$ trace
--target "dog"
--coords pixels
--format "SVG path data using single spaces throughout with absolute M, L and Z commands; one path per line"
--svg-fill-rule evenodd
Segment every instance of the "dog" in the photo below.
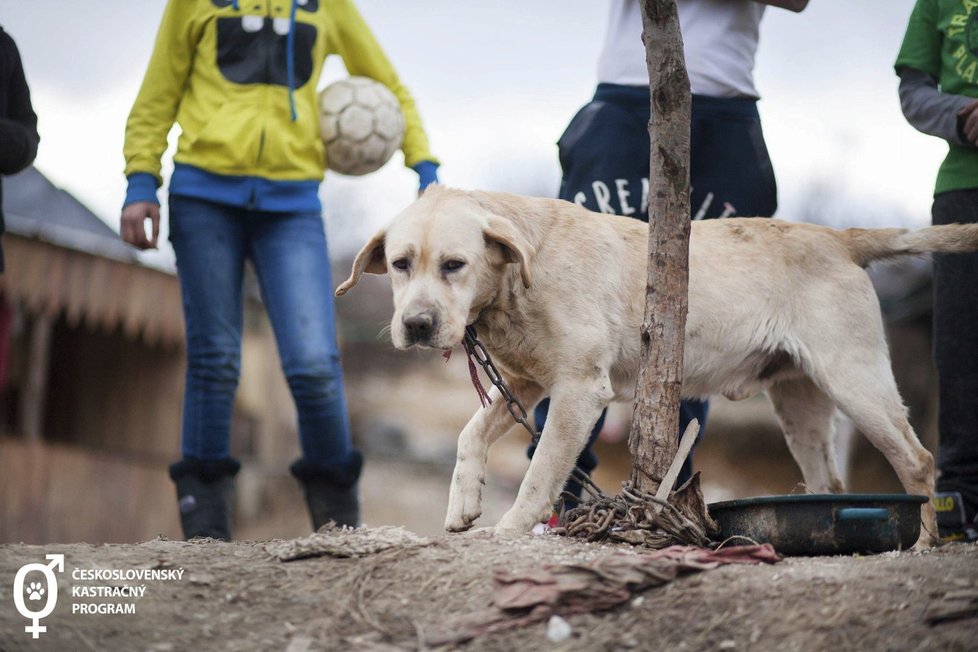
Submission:
M 550 395 L 549 416 L 515 502 L 493 529 L 498 534 L 526 533 L 550 512 L 600 413 L 610 402 L 633 399 L 640 358 L 640 328 L 644 315 L 648 258 L 648 225 L 633 219 L 592 212 L 566 201 L 434 187 L 373 236 L 356 256 L 350 277 L 335 290 L 338 297 L 347 293 L 365 273 L 389 274 L 395 303 L 390 333 L 395 348 L 450 349 L 462 341 L 466 325 L 473 325 L 513 394 L 527 407 Z M 689 249 L 689 294 L 682 390 L 682 398 L 704 398 L 718 393 L 737 401 L 763 391 L 770 396 L 789 447 L 809 489 L 817 493 L 845 491 L 834 462 L 832 427 L 835 408 L 844 412 L 886 457 L 908 493 L 932 497 L 935 463 L 910 426 L 891 369 L 878 300 L 864 268 L 872 261 L 931 252 L 961 252 L 978 250 L 978 225 L 937 226 L 920 229 L 835 229 L 766 218 L 729 218 L 692 222 Z M 481 497 L 488 447 L 513 425 L 505 400 L 496 400 L 473 416 L 459 436 L 445 528 L 453 532 L 468 530 L 481 514 Z M 930 500 L 921 507 L 920 548 L 937 541 L 935 508 Z

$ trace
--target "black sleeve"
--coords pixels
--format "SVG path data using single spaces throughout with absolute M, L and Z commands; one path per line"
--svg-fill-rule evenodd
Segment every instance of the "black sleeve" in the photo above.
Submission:
M 0 174 L 13 174 L 25 168 L 32 163 L 36 156 L 39 139 L 37 128 L 37 118 L 30 101 L 30 95 L 19 54 L 14 41 L 0 29 Z

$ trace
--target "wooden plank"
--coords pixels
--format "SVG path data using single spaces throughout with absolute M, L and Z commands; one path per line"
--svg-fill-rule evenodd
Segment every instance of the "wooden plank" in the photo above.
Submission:
M 50 345 L 53 328 L 53 318 L 45 312 L 35 316 L 31 324 L 30 347 L 28 353 L 27 378 L 23 390 L 20 406 L 21 421 L 19 430 L 29 440 L 41 440 L 50 357 Z
M 113 455 L 75 447 L 26 442 L 18 439 L 0 438 L 0 542 L 22 542 L 36 544 L 56 542 L 136 542 L 150 540 L 160 534 L 179 539 L 180 534 L 174 489 L 166 473 L 166 463 L 145 463 L 129 457 Z

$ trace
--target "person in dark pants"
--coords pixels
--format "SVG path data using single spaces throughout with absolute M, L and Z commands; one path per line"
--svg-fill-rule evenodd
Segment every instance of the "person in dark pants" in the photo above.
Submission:
M 760 22 L 767 3 L 800 12 L 808 0 L 760 2 L 741 0 L 719 3 L 702 0 L 681 0 L 677 3 L 692 94 L 690 145 L 691 219 L 712 219 L 735 215 L 770 217 L 778 207 L 776 181 L 762 132 L 752 72 Z M 612 0 L 608 31 L 598 67 L 599 82 L 593 99 L 576 114 L 557 143 L 562 173 L 559 197 L 594 211 L 621 215 L 647 221 L 650 163 L 648 124 L 650 117 L 650 96 L 638 0 Z M 709 407 L 705 400 L 683 400 L 680 406 L 680 436 L 694 417 L 700 422 L 702 436 Z M 577 462 L 578 469 L 590 473 L 598 463 L 592 448 L 604 422 L 603 412 Z M 542 429 L 550 402 L 546 398 L 535 409 L 536 426 Z M 691 477 L 691 458 L 687 458 L 679 477 L 679 484 Z M 580 497 L 581 485 L 572 478 L 564 490 Z
M 905 117 L 917 130 L 946 140 L 950 149 L 938 172 L 932 211 L 933 224 L 978 223 L 978 27 L 978 3 L 951 3 L 934 0 L 917 0 L 894 68 L 900 77 L 900 100 Z M 945 254 L 934 256 L 934 355 L 939 378 L 939 446 L 937 462 L 940 471 L 935 499 L 940 535 L 951 540 L 978 540 L 978 358 L 978 335 L 974 332 L 978 317 L 978 254 Z
M 37 118 L 31 103 L 30 94 L 18 49 L 12 38 L 0 26 L 0 175 L 15 174 L 30 165 L 35 159 L 40 138 L 37 129 Z M 2 207 L 2 181 L 0 181 L 0 236 L 4 230 Z M 0 246 L 0 273 L 5 267 L 2 246 Z

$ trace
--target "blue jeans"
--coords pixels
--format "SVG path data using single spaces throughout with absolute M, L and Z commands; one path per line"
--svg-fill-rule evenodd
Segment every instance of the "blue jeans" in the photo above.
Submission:
M 185 457 L 203 460 L 216 460 L 228 458 L 232 405 L 239 377 L 243 311 L 243 272 L 246 258 L 252 261 L 275 336 L 280 360 L 298 412 L 300 442 L 304 458 L 315 465 L 344 465 L 354 457 L 336 336 L 332 283 L 323 222 L 319 212 L 261 212 L 180 196 L 170 196 L 170 239 L 175 250 L 184 308 L 188 360 L 182 426 L 182 452 Z

